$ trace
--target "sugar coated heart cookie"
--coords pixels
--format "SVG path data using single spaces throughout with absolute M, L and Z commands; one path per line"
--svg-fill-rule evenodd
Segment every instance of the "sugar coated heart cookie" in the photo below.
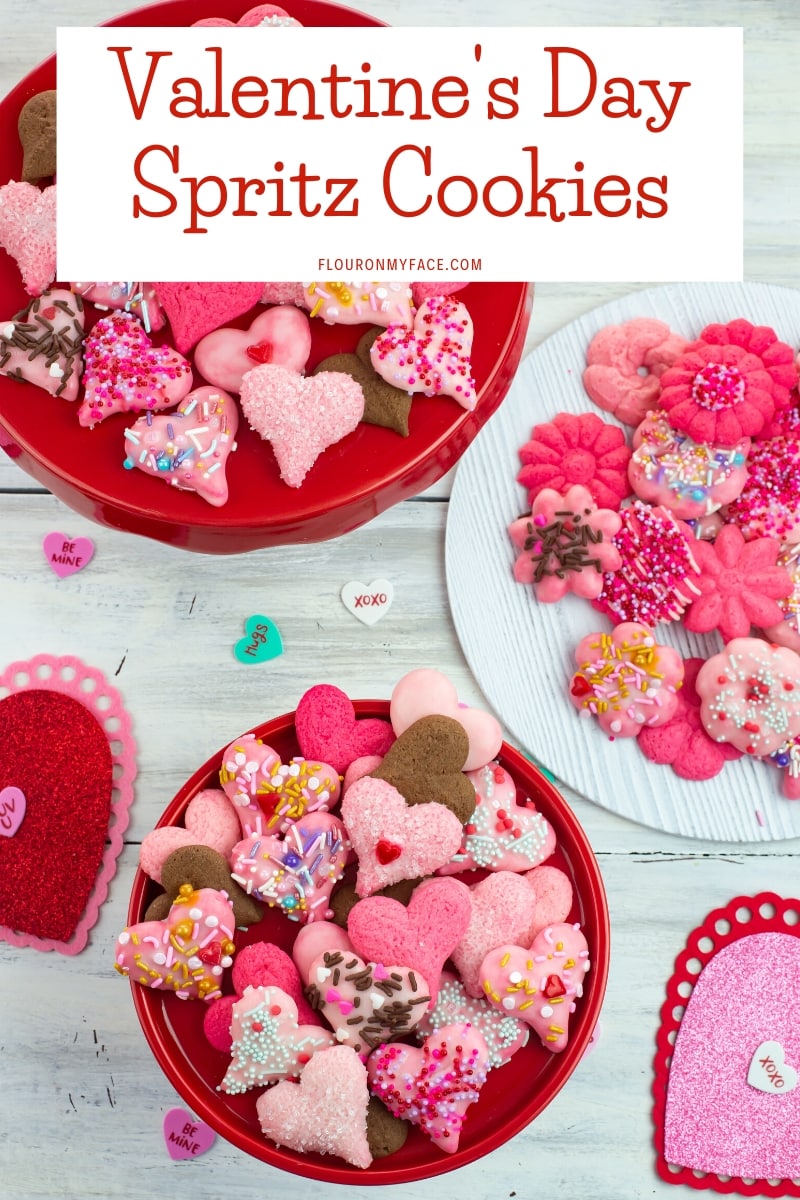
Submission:
M 395 739 L 391 724 L 387 721 L 376 718 L 358 720 L 352 703 L 345 693 L 338 688 L 327 684 L 319 684 L 311 688 L 301 697 L 296 710 L 295 722 L 299 746 L 306 757 L 319 756 L 340 772 L 344 772 L 356 758 L 368 755 L 384 756 Z
M 201 387 L 190 393 L 183 399 L 174 413 L 155 416 L 150 411 L 125 431 L 125 469 L 138 469 L 182 491 L 193 491 L 214 507 L 222 506 L 228 499 L 226 468 L 228 457 L 236 448 L 236 434 L 238 427 L 238 409 L 232 397 L 215 387 Z
M 17 262 L 26 291 L 33 296 L 40 295 L 55 278 L 56 264 L 56 188 L 54 184 L 41 191 L 31 183 L 11 181 L 0 188 L 0 244 Z
M 166 920 L 143 922 L 126 929 L 118 936 L 115 953 L 115 969 L 141 985 L 174 993 L 180 999 L 199 999 L 210 1001 L 220 996 L 223 970 L 231 965 L 235 947 L 233 942 L 234 922 L 230 903 L 224 893 L 209 889 L 194 890 L 187 883 L 175 901 Z
M 234 880 L 268 906 L 281 908 L 290 919 L 302 923 L 331 919 L 330 896 L 334 884 L 342 878 L 350 847 L 346 831 L 341 821 L 327 812 L 312 812 L 293 823 L 283 838 L 274 835 L 252 834 L 234 847 L 230 860 Z
M 450 395 L 468 410 L 474 409 L 477 399 L 471 371 L 470 356 L 473 338 L 473 322 L 463 303 L 439 296 L 425 299 L 415 314 L 413 330 L 401 324 L 390 325 L 384 334 L 375 339 L 371 351 L 371 361 L 376 371 L 389 383 L 410 393 L 422 393 L 426 395 Z
M 6 323 L 0 322 L 0 373 L 17 381 L 31 383 L 53 395 L 72 401 L 77 398 L 82 364 L 82 349 L 84 334 L 84 311 L 80 298 L 65 290 L 53 289 L 36 298 Z
M 307 813 L 330 810 L 336 803 L 340 794 L 340 780 L 335 770 L 326 762 L 297 756 L 285 764 L 273 749 L 250 733 L 234 741 L 224 752 L 220 776 L 222 786 L 238 815 L 244 835 L 261 832 L 283 834 L 296 821 Z
M 296 308 L 282 304 L 260 314 L 246 330 L 230 327 L 216 330 L 202 338 L 194 352 L 194 366 L 209 383 L 234 393 L 239 393 L 243 376 L 255 366 L 270 363 L 284 366 L 293 371 L 303 372 L 311 349 L 311 336 L 308 318 Z
M 239 1094 L 252 1088 L 265 1086 L 284 1079 L 299 1077 L 314 1053 L 335 1044 L 333 1036 L 318 1025 L 298 1025 L 298 1010 L 293 1000 L 277 986 L 246 987 L 243 996 L 233 1004 L 231 1016 L 231 1063 L 218 1089 L 229 1094 Z
M 451 956 L 467 992 L 474 997 L 483 994 L 480 972 L 481 965 L 488 952 L 496 946 L 505 942 L 527 945 L 536 931 L 537 909 L 537 894 L 524 877 L 504 870 L 490 875 L 472 887 L 472 907 L 469 926 Z
M 86 338 L 83 384 L 85 396 L 78 413 L 80 425 L 91 428 L 100 421 L 118 412 L 158 410 L 177 406 L 190 390 L 192 383 L 192 370 L 183 356 L 169 346 L 154 347 L 139 320 L 129 312 L 119 311 L 100 319 Z
M 443 673 L 429 668 L 421 668 L 408 673 L 399 680 L 392 692 L 390 704 L 390 717 L 395 734 L 399 735 L 420 718 L 430 715 L 448 716 L 463 726 L 469 738 L 468 756 L 461 769 L 471 771 L 483 766 L 497 756 L 502 743 L 502 730 L 496 718 L 487 712 L 461 704 L 455 687 Z
M 365 1059 L 376 1046 L 407 1036 L 423 1016 L 432 999 L 426 981 L 417 971 L 405 966 L 386 966 L 381 962 L 367 962 L 357 954 L 333 950 L 317 957 L 311 965 L 306 995 L 313 1008 L 321 1012 L 333 1029 L 337 1043 L 349 1045 Z

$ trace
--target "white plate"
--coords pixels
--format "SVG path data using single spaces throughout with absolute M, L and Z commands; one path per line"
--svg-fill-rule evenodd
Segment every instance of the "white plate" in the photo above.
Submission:
M 800 802 L 789 802 L 780 796 L 780 772 L 768 764 L 745 759 L 727 764 L 718 777 L 704 782 L 683 781 L 668 767 L 650 763 L 630 738 L 611 744 L 594 722 L 579 720 L 567 697 L 567 683 L 574 669 L 573 649 L 584 635 L 608 624 L 587 602 L 569 595 L 557 604 L 538 604 L 531 589 L 513 581 L 514 549 L 505 530 L 525 510 L 526 493 L 516 482 L 519 449 L 535 424 L 550 420 L 558 412 L 596 412 L 606 420 L 614 420 L 590 403 L 581 382 L 588 342 L 603 326 L 640 316 L 658 317 L 686 337 L 697 336 L 705 324 L 743 317 L 770 326 L 793 347 L 800 343 L 800 292 L 761 284 L 674 284 L 641 291 L 590 312 L 550 337 L 522 363 L 506 400 L 463 457 L 456 474 L 449 510 L 446 544 L 446 569 L 450 604 L 461 645 L 479 685 L 515 739 L 574 790 L 615 813 L 666 832 L 719 841 L 775 841 L 800 836 Z M 659 625 L 658 638 L 686 655 L 706 657 L 723 647 L 717 635 L 691 635 L 680 625 Z

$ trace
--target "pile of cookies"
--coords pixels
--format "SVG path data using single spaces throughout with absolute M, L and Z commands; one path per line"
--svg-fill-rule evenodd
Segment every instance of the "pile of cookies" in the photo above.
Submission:
M 454 687 L 440 672 L 424 669 L 401 678 L 392 695 L 389 720 L 357 718 L 349 697 L 331 685 L 314 686 L 300 700 L 294 721 L 300 754 L 287 762 L 251 733 L 237 739 L 222 754 L 219 787 L 202 791 L 188 804 L 184 827 L 155 829 L 142 843 L 141 868 L 164 887 L 139 922 L 119 935 L 115 968 L 138 984 L 184 999 L 202 1000 L 197 1016 L 219 1068 L 218 1089 L 230 1095 L 259 1090 L 254 1108 L 263 1135 L 300 1153 L 333 1154 L 360 1168 L 400 1147 L 414 1124 L 442 1151 L 452 1153 L 489 1072 L 501 1068 L 534 1032 L 548 1052 L 562 1052 L 590 964 L 586 937 L 570 918 L 574 892 L 567 874 L 546 862 L 556 850 L 556 834 L 498 760 L 502 732 L 491 715 L 459 704 Z M 269 938 L 254 942 L 252 934 L 269 913 L 296 931 L 289 955 Z M 237 952 L 238 930 L 250 927 L 247 943 Z

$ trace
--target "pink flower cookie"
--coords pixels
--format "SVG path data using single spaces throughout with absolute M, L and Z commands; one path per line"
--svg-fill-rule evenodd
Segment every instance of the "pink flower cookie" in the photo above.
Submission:
M 126 929 L 118 936 L 115 953 L 115 969 L 141 985 L 174 993 L 180 999 L 198 998 L 208 1002 L 220 996 L 223 970 L 231 965 L 235 948 L 233 938 L 235 924 L 230 902 L 224 892 L 205 888 L 194 891 L 188 883 L 181 887 L 166 920 L 142 922 Z
M 696 689 L 697 675 L 705 660 L 698 658 L 684 659 L 684 681 L 678 695 L 678 705 L 672 718 L 663 725 L 643 729 L 637 740 L 638 745 L 649 761 L 670 766 L 679 777 L 690 780 L 703 780 L 713 778 L 721 772 L 726 762 L 740 758 L 742 753 L 726 743 L 717 743 L 710 738 L 703 726 L 700 714 L 701 701 Z
M 349 1046 L 333 1046 L 314 1055 L 305 1068 L 299 1082 L 282 1081 L 259 1097 L 256 1108 L 262 1132 L 279 1146 L 285 1145 L 301 1154 L 314 1153 L 335 1155 L 357 1167 L 368 1168 L 372 1161 L 367 1136 L 367 1109 L 369 1098 L 366 1066 Z
M 336 1042 L 350 1046 L 365 1059 L 376 1046 L 405 1037 L 413 1030 L 428 1008 L 431 998 L 426 980 L 412 968 L 366 961 L 357 954 L 335 950 L 320 954 L 311 965 L 306 995 L 313 1009 L 320 1011 L 334 1031 Z
M 450 862 L 437 871 L 441 875 L 483 868 L 490 870 L 527 871 L 545 861 L 555 850 L 556 838 L 551 826 L 536 809 L 532 801 L 517 802 L 515 782 L 504 768 L 496 761 L 467 774 L 476 791 L 476 808 L 464 830 L 463 845 Z
M 793 586 L 789 572 L 776 564 L 781 545 L 775 539 L 763 537 L 746 543 L 741 531 L 734 525 L 725 525 L 720 531 L 714 542 L 697 542 L 693 550 L 701 573 L 696 581 L 700 594 L 685 613 L 684 624 L 690 632 L 706 633 L 717 628 L 725 641 L 748 636 L 752 625 L 762 629 L 780 621 L 782 613 L 777 601 L 792 594 Z
M 458 978 L 450 972 L 445 972 L 442 977 L 441 984 L 436 1002 L 425 1014 L 415 1030 L 419 1041 L 432 1036 L 442 1027 L 469 1023 L 480 1032 L 487 1044 L 488 1056 L 486 1067 L 487 1071 L 507 1063 L 515 1052 L 527 1043 L 530 1029 L 523 1021 L 494 1009 L 485 998 L 469 996 Z
M 16 381 L 30 383 L 53 395 L 72 401 L 77 398 L 82 364 L 82 350 L 84 334 L 84 313 L 81 299 L 62 289 L 53 289 L 36 298 L 26 307 L 5 323 L 0 320 L 0 374 Z
M 323 372 L 307 379 L 285 367 L 267 364 L 255 367 L 243 377 L 239 394 L 242 410 L 252 429 L 271 444 L 283 481 L 290 487 L 299 487 L 321 453 L 354 431 L 363 417 L 364 397 L 360 384 L 342 372 Z
M 542 489 L 547 488 L 563 493 L 576 483 L 587 488 L 596 504 L 603 509 L 619 509 L 621 501 L 631 493 L 627 478 L 627 465 L 631 455 L 622 430 L 603 421 L 593 413 L 575 414 L 559 413 L 550 423 L 534 426 L 530 441 L 523 445 L 519 452 L 522 468 L 516 478 L 527 490 L 531 505 Z
M 800 543 L 800 436 L 759 442 L 753 446 L 747 464 L 747 478 L 740 493 L 727 507 L 724 514 L 725 520 L 738 526 L 747 539 L 770 537 L 789 543 Z
M 696 685 L 701 701 L 701 720 L 710 737 L 717 742 L 726 742 L 746 754 L 761 758 L 771 755 L 788 740 L 800 735 L 800 656 L 790 649 L 769 644 L 757 638 L 744 637 L 730 641 L 724 651 L 708 659 L 699 672 Z
M 301 923 L 331 919 L 330 897 L 333 886 L 342 878 L 350 847 L 345 828 L 337 818 L 326 812 L 311 812 L 293 823 L 283 838 L 274 835 L 252 834 L 234 847 L 230 857 L 232 878 L 249 893 L 271 907 L 278 907 L 292 920 Z
M 539 1036 L 544 1048 L 556 1053 L 563 1051 L 568 1043 L 569 1017 L 575 1010 L 575 1001 L 582 996 L 584 978 L 590 967 L 588 946 L 579 925 L 562 923 L 547 927 L 536 935 L 529 949 L 513 945 L 499 946 L 487 955 L 481 967 L 483 986 L 488 1001 L 496 1008 L 529 1024 Z
M 100 310 L 121 309 L 130 312 L 142 321 L 146 333 L 156 332 L 165 326 L 166 320 L 153 285 L 147 282 L 123 281 L 121 282 L 74 282 L 69 285 L 73 292 Z
M 599 331 L 592 340 L 587 351 L 587 366 L 583 375 L 584 387 L 594 403 L 625 424 L 638 425 L 650 410 L 657 406 L 663 373 L 685 349 L 687 340 L 672 332 L 664 322 L 650 318 L 637 318 L 617 325 L 610 325 Z
M 788 596 L 779 598 L 777 602 L 783 616 L 781 622 L 764 627 L 763 633 L 769 641 L 785 646 L 800 653 L 800 543 L 783 546 L 775 564 L 786 569 L 792 582 L 792 591 Z
M 489 1055 L 485 1040 L 475 1027 L 467 1023 L 442 1026 L 418 1048 L 395 1043 L 376 1049 L 369 1058 L 368 1067 L 370 1089 L 393 1115 L 416 1124 L 444 1153 L 456 1152 L 468 1108 L 477 1100 L 487 1076 Z
M 258 365 L 277 364 L 296 372 L 304 372 L 311 348 L 311 336 L 308 318 L 296 308 L 286 305 L 271 308 L 259 315 L 246 330 L 230 327 L 216 330 L 202 338 L 194 350 L 194 363 L 197 371 L 212 384 L 238 394 L 244 375 Z
M 613 541 L 622 558 L 621 566 L 614 572 L 604 575 L 602 590 L 593 604 L 596 609 L 607 614 L 613 622 L 636 621 L 653 626 L 662 621 L 673 621 L 679 619 L 685 608 L 700 593 L 695 580 L 700 571 L 695 557 L 696 543 L 688 528 L 680 526 L 672 514 L 662 506 L 651 507 L 638 500 L 620 512 L 622 524 Z
M 306 814 L 330 809 L 337 803 L 340 793 L 340 779 L 333 767 L 322 761 L 297 757 L 284 764 L 277 752 L 249 732 L 234 741 L 224 752 L 220 775 L 222 788 L 236 809 L 245 836 L 255 833 L 285 833 L 291 825 Z
M 246 987 L 242 996 L 233 1004 L 231 1016 L 231 1062 L 218 1089 L 228 1094 L 238 1094 L 255 1087 L 263 1087 L 288 1078 L 298 1078 L 313 1054 L 335 1044 L 333 1036 L 318 1025 L 299 1025 L 296 1003 L 280 988 L 272 986 Z
M 194 492 L 211 505 L 218 507 L 224 505 L 228 498 L 226 466 L 229 455 L 235 450 L 239 416 L 237 407 L 231 396 L 215 387 L 201 387 L 190 393 L 182 400 L 175 412 L 158 416 L 149 411 L 126 430 L 124 435 L 126 456 L 122 465 L 129 470 L 135 468 L 180 490 Z
M 461 302 L 440 296 L 426 299 L 416 311 L 412 330 L 404 324 L 394 323 L 375 339 L 370 351 L 370 358 L 374 369 L 386 382 L 410 394 L 421 393 L 427 396 L 450 395 L 469 411 L 473 410 L 477 402 L 470 358 L 473 339 L 473 322 L 467 309 Z
M 621 564 L 621 557 L 612 540 L 620 528 L 621 518 L 615 510 L 597 508 L 587 488 L 575 484 L 564 495 L 547 487 L 535 496 L 530 516 L 520 518 L 509 526 L 509 534 L 514 545 L 521 551 L 514 565 L 514 578 L 518 583 L 532 584 L 538 601 L 548 603 L 559 601 L 568 591 L 587 599 L 595 599 L 603 588 L 603 574 L 615 571 Z
M 0 245 L 17 262 L 25 289 L 32 296 L 40 295 L 54 280 L 56 269 L 56 184 L 41 190 L 31 183 L 11 181 L 0 188 Z
M 130 313 L 119 311 L 98 321 L 86 339 L 83 383 L 85 395 L 78 414 L 80 425 L 90 428 L 102 420 L 118 412 L 162 410 L 177 406 L 192 389 L 192 370 L 186 359 L 169 346 L 154 347 L 140 321 Z
M 602 729 L 612 737 L 637 737 L 644 727 L 662 725 L 672 718 L 677 707 L 677 692 L 683 680 L 683 661 L 675 650 L 657 643 L 649 627 L 633 622 L 624 622 L 616 627 L 611 634 L 595 633 L 583 638 L 574 652 L 578 668 L 570 683 L 570 700 L 582 718 L 595 716 Z
M 655 505 L 662 505 L 680 519 L 693 520 L 703 518 L 736 499 L 747 481 L 748 473 L 747 457 L 751 447 L 750 438 L 743 439 L 734 446 L 727 448 L 695 443 L 689 436 L 674 430 L 662 412 L 648 413 L 634 434 L 634 452 L 628 467 L 628 478 L 634 493 L 641 499 Z
M 412 328 L 414 312 L 410 286 L 406 283 L 360 282 L 310 282 L 303 284 L 303 301 L 313 317 L 319 317 L 328 324 L 359 324 L 366 323 L 375 326 L 401 325 L 408 329 Z

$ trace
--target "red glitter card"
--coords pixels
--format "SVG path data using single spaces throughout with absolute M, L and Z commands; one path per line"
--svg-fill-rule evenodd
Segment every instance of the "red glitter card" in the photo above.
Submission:
M 73 955 L 84 948 L 114 875 L 132 800 L 136 747 L 122 699 L 99 672 L 70 657 L 38 656 L 28 662 L 13 662 L 0 677 L 0 941 Z
M 765 892 L 752 897 L 735 897 L 726 907 L 712 911 L 690 935 L 668 983 L 656 1042 L 653 1116 L 658 1175 L 666 1182 L 749 1196 L 800 1196 L 800 1028 L 796 1008 L 800 987 L 800 901 Z

